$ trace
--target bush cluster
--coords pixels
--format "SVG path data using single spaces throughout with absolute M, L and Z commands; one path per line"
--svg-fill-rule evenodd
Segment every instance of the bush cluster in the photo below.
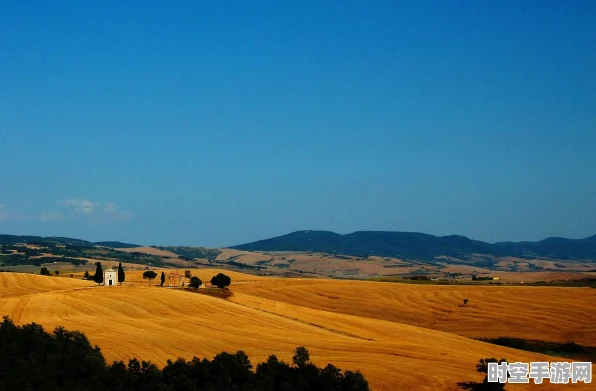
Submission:
M 0 384 L 2 390 L 85 391 L 113 390 L 130 391 L 193 391 L 197 390 L 214 391 L 306 391 L 310 390 L 359 391 L 369 391 L 368 383 L 361 373 L 341 370 L 329 364 L 324 368 L 319 368 L 310 362 L 308 351 L 303 346 L 296 349 L 292 364 L 286 363 L 271 355 L 266 362 L 258 364 L 255 371 L 247 355 L 241 351 L 232 354 L 224 352 L 217 355 L 211 360 L 195 358 L 189 361 L 180 358 L 175 361 L 168 361 L 163 370 L 149 362 L 132 359 L 126 364 L 120 360 L 108 366 L 98 346 L 93 347 L 83 333 L 58 327 L 51 333 L 46 332 L 40 325 L 33 323 L 21 326 L 16 325 L 5 316 L 0 326 Z

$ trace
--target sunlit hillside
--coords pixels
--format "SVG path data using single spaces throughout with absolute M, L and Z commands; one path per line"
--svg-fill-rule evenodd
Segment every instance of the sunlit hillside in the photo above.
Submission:
M 11 316 L 18 323 L 38 322 L 49 328 L 60 325 L 85 332 L 92 342 L 99 345 L 108 360 L 125 359 L 133 356 L 163 365 L 168 358 L 200 356 L 210 357 L 222 351 L 244 350 L 255 364 L 272 354 L 289 361 L 295 346 L 305 345 L 309 350 L 313 361 L 320 366 L 330 362 L 343 369 L 360 370 L 369 380 L 372 390 L 457 390 L 456 382 L 481 380 L 482 376 L 474 370 L 476 362 L 483 357 L 505 357 L 512 361 L 551 361 L 552 357 L 487 344 L 456 334 L 510 335 L 520 331 L 537 337 L 560 338 L 567 336 L 586 343 L 593 341 L 596 309 L 595 290 L 576 288 L 518 288 L 429 286 L 326 280 L 271 279 L 231 272 L 233 296 L 229 300 L 158 286 L 159 277 L 149 284 L 140 271 L 127 272 L 127 282 L 124 286 L 106 287 L 76 278 L 0 273 L 0 313 Z M 206 282 L 220 270 L 201 269 L 191 271 Z M 506 387 L 511 390 L 536 388 L 530 385 Z M 464 296 L 471 300 L 466 308 L 458 306 Z M 578 384 L 566 388 L 590 389 L 590 385 Z M 557 389 L 561 386 L 545 384 L 540 389 Z M 546 322 L 552 324 L 553 332 L 547 333 Z
M 311 308 L 403 323 L 450 332 L 471 337 L 487 338 L 504 336 L 553 341 L 574 342 L 591 346 L 596 345 L 596 289 L 584 288 L 503 286 L 445 286 L 314 279 L 292 280 L 275 279 L 236 286 L 235 290 L 249 295 Z M 463 307 L 463 301 L 466 297 L 470 301 Z

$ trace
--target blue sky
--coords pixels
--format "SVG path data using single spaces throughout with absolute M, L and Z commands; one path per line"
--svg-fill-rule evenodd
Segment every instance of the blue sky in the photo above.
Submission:
M 218 1 L 11 2 L 0 13 L 0 163 L 0 233 L 75 237 L 92 240 L 117 240 L 146 244 L 222 246 L 237 244 L 306 229 L 322 229 L 345 233 L 360 230 L 417 231 L 439 235 L 458 234 L 486 241 L 542 239 L 549 236 L 584 237 L 596 234 L 596 3 L 592 1 L 401 2 L 397 1 Z

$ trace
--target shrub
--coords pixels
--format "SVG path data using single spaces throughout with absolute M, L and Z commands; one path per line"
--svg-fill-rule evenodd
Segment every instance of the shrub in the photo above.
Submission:
M 142 276 L 144 280 L 145 279 L 148 279 L 149 281 L 149 285 L 151 284 L 151 280 L 155 279 L 157 277 L 157 273 L 153 271 L 149 270 L 150 271 L 145 271 Z
M 293 361 L 298 364 L 291 366 L 271 355 L 266 362 L 258 364 L 255 372 L 249 358 L 243 351 L 233 353 L 221 352 L 211 360 L 194 357 L 190 362 L 180 358 L 175 361 L 168 360 L 166 366 L 161 370 L 150 362 L 132 358 L 126 363 L 117 361 L 107 365 L 99 347 L 92 345 L 83 333 L 58 327 L 51 334 L 35 323 L 18 326 L 5 316 L 0 325 L 0 337 L 2 352 L 0 356 L 0 382 L 3 390 L 41 390 L 48 391 L 71 390 L 126 390 L 130 391 L 161 390 L 181 391 L 216 390 L 249 390 L 253 391 L 288 390 L 316 391 L 323 390 L 369 391 L 368 382 L 359 372 L 343 371 L 330 364 L 321 369 L 310 363 L 308 351 L 303 347 L 297 347 Z
M 225 288 L 231 284 L 231 278 L 223 273 L 219 273 L 210 280 L 211 284 L 216 286 L 221 289 Z
M 196 291 L 202 284 L 202 282 L 199 277 L 193 276 L 192 278 L 191 276 L 188 286 L 195 289 Z

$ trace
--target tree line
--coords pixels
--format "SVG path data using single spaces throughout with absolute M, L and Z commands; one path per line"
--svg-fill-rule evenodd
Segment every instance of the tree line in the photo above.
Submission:
M 4 317 L 0 327 L 0 385 L 3 390 L 84 391 L 116 390 L 125 391 L 233 391 L 294 391 L 325 390 L 342 391 L 369 391 L 368 382 L 360 372 L 342 371 L 330 363 L 322 369 L 311 363 L 308 351 L 305 347 L 297 347 L 291 363 L 287 363 L 272 355 L 254 368 L 247 355 L 242 350 L 233 354 L 225 352 L 217 354 L 212 360 L 195 358 L 189 361 L 180 358 L 175 361 L 168 360 L 167 365 L 162 369 L 150 362 L 132 358 L 126 364 L 120 360 L 107 365 L 99 347 L 91 345 L 84 333 L 58 327 L 51 333 L 46 332 L 41 325 L 33 323 L 20 326 L 14 324 L 8 317 Z
M 225 290 L 231 283 L 231 278 L 223 273 L 219 273 L 212 277 L 210 281 L 212 285 Z M 104 283 L 104 273 L 100 262 L 96 262 L 96 270 L 94 276 L 91 278 L 87 270 L 84 275 L 84 279 L 91 279 L 98 284 Z M 189 270 L 185 270 L 185 277 L 189 279 L 189 287 L 197 289 L 203 284 L 202 280 L 197 276 L 193 276 Z M 143 273 L 142 278 L 148 280 L 150 285 L 152 280 L 156 278 L 158 275 L 155 271 L 149 270 Z M 120 285 L 125 281 L 125 273 L 120 261 L 118 268 L 117 278 Z M 160 285 L 163 286 L 166 280 L 166 275 L 162 270 L 160 278 Z M 42 268 L 41 273 L 43 275 L 50 275 L 46 268 Z
M 85 271 L 83 278 L 88 280 L 90 279 L 99 285 L 104 282 L 104 273 L 102 267 L 101 262 L 95 262 L 96 268 L 95 274 L 91 277 L 88 271 Z M 117 280 L 120 285 L 125 281 L 125 273 L 121 262 L 119 262 L 117 273 Z

